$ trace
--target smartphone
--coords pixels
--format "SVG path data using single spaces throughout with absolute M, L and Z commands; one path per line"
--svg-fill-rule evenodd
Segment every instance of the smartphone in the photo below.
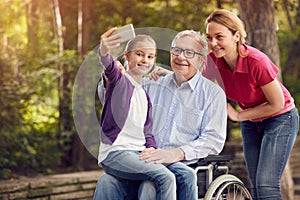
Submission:
M 123 42 L 127 41 L 135 37 L 135 33 L 134 28 L 132 24 L 127 24 L 127 25 L 117 28 L 117 29 L 113 34 L 113 35 L 118 34 L 120 34 L 122 37 Z

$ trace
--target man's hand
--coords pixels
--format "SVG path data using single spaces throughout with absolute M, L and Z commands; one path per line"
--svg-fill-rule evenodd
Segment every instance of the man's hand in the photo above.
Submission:
M 171 71 L 168 70 L 161 67 L 156 67 L 148 76 L 150 79 L 151 81 L 152 79 L 156 81 L 157 80 L 159 79 L 159 76 L 164 76 L 171 72 Z
M 167 149 L 169 150 L 163 149 L 156 149 L 155 151 L 149 152 L 142 152 L 140 155 L 140 159 L 145 161 L 146 162 L 153 162 L 157 164 L 169 164 L 174 163 L 179 161 L 184 160 L 184 154 L 183 150 L 179 148 L 174 148 L 176 149 Z

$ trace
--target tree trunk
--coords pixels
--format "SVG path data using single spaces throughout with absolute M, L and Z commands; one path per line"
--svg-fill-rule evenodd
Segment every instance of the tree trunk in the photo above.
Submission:
M 284 73 L 288 75 L 294 79 L 292 80 L 296 80 L 300 78 L 300 70 L 299 66 L 300 60 L 300 29 L 294 28 L 295 27 L 300 27 L 300 0 L 298 0 L 298 5 L 296 10 L 297 10 L 295 18 L 295 24 L 292 26 L 290 32 L 291 30 L 293 34 L 296 35 L 295 40 L 290 43 L 285 45 L 289 48 L 288 49 L 287 61 L 285 64 Z M 293 27 L 294 29 L 294 30 L 292 29 Z
M 30 0 L 26 6 L 26 11 L 27 27 L 27 31 L 28 45 L 29 53 L 33 53 L 36 55 L 29 55 L 32 56 L 39 56 L 37 55 L 39 52 L 39 38 L 37 37 L 39 29 L 38 24 L 39 26 L 38 19 L 38 9 L 39 1 L 37 0 Z
M 249 44 L 259 49 L 268 55 L 273 62 L 279 67 L 280 65 L 280 55 L 277 36 L 276 33 L 276 26 L 274 16 L 274 0 L 259 0 L 261 1 L 253 0 L 238 0 L 239 7 L 240 13 L 240 18 L 244 21 L 246 29 L 248 35 L 247 40 Z M 281 182 L 281 187 L 284 199 L 290 200 L 294 200 L 294 186 L 289 165 L 289 162 L 288 162 L 282 177 Z M 279 75 L 280 80 L 282 75 Z
M 52 2 L 53 6 L 55 23 L 55 33 L 56 33 L 55 37 L 56 37 L 58 42 L 57 51 L 57 55 L 58 59 L 57 64 L 58 69 L 61 74 L 61 75 L 58 80 L 59 105 L 59 117 L 58 128 L 57 139 L 58 141 L 63 140 L 61 133 L 62 133 L 68 129 L 64 126 L 65 122 L 66 124 L 65 117 L 67 114 L 66 109 L 63 108 L 66 107 L 66 102 L 64 102 L 64 99 L 66 95 L 63 89 L 65 88 L 64 83 L 65 83 L 64 79 L 65 77 L 64 66 L 62 62 L 61 61 L 62 55 L 63 57 L 64 46 L 63 29 L 61 12 L 58 0 L 53 0 Z M 69 156 L 64 153 L 63 157 L 61 161 L 63 166 L 67 166 L 70 165 Z M 64 151 L 64 144 L 61 144 L 60 147 L 61 151 Z
M 89 38 L 90 30 L 89 32 L 90 10 L 90 0 L 79 0 L 78 5 L 78 32 L 77 47 L 79 54 L 79 58 L 81 59 L 88 53 L 89 49 Z M 85 106 L 81 106 L 81 107 L 76 109 L 78 113 L 75 113 L 80 116 L 77 118 L 81 120 L 80 124 L 82 124 L 85 126 L 76 127 L 79 129 L 77 134 L 75 135 L 73 143 L 73 149 L 74 149 L 72 158 L 73 162 L 77 169 L 82 169 L 86 167 L 85 164 L 87 163 L 86 150 L 81 139 L 85 138 L 84 136 L 80 138 L 78 134 L 84 134 L 87 132 L 88 126 L 87 118 L 88 114 Z M 86 91 L 89 89 L 86 81 L 82 81 L 80 86 L 81 90 Z M 87 80 L 86 74 L 82 72 L 81 76 L 81 80 Z M 89 97 L 83 96 L 80 98 L 87 98 Z M 86 100 L 82 102 L 89 102 Z
M 295 31 L 295 29 L 294 24 L 293 24 L 291 15 L 289 5 L 290 7 L 289 2 L 289 0 L 282 0 L 282 3 L 283 9 L 286 15 L 290 29 L 292 30 L 290 31 Z
M 55 23 L 56 31 L 55 30 L 57 41 L 58 39 L 58 57 L 60 58 L 62 56 L 63 52 L 63 42 L 62 21 L 60 13 L 60 9 L 59 7 L 58 0 L 53 0 L 54 15 L 55 19 Z
M 72 81 L 70 75 L 70 73 L 68 67 L 74 67 L 72 66 L 68 66 L 67 64 L 63 63 L 62 62 L 60 70 L 61 74 L 59 84 L 59 108 L 60 116 L 59 121 L 60 127 L 60 132 L 69 132 L 73 129 L 72 128 L 71 122 L 73 121 L 71 107 L 71 97 Z M 67 1 L 53 0 L 58 2 L 61 18 L 62 28 L 63 26 L 65 30 L 66 31 L 62 32 L 63 40 L 63 47 L 59 47 L 65 50 L 77 50 L 70 44 L 74 44 L 74 41 L 70 41 L 71 35 L 71 33 L 74 27 L 72 27 L 70 21 L 72 20 L 69 18 L 72 14 L 69 9 L 67 9 L 68 6 Z M 73 31 L 73 33 L 76 32 L 77 31 Z
M 56 32 L 58 39 L 58 55 L 59 59 L 58 64 L 58 68 L 60 72 L 60 76 L 58 82 L 59 104 L 59 111 L 58 140 L 65 142 L 61 144 L 61 149 L 64 153 L 62 160 L 62 166 L 68 166 L 72 165 L 72 149 L 65 149 L 65 143 L 70 141 L 69 140 L 73 138 L 71 136 L 75 134 L 72 129 L 73 128 L 72 124 L 73 120 L 71 106 L 72 99 L 71 96 L 72 82 L 72 78 L 70 73 L 70 69 L 75 66 L 70 66 L 61 60 L 65 50 L 76 50 L 73 45 L 75 40 L 74 39 L 74 32 L 76 35 L 76 31 L 72 30 L 74 29 L 72 22 L 75 15 L 76 18 L 76 14 L 72 13 L 73 10 L 69 8 L 71 2 L 60 0 L 53 0 L 53 4 L 54 8 L 56 25 Z
M 78 49 L 79 55 L 81 58 L 86 54 L 88 53 L 89 49 L 88 43 L 89 44 L 90 27 L 89 25 L 91 17 L 90 14 L 90 7 L 91 1 L 89 0 L 81 0 L 79 1 L 78 14 Z
M 268 55 L 273 62 L 278 66 L 280 66 L 280 55 L 277 36 L 276 33 L 276 26 L 274 16 L 274 0 L 263 0 L 259 1 L 253 0 L 238 0 L 239 5 L 240 9 L 240 16 L 245 24 L 246 30 L 248 35 L 247 42 L 251 45 L 257 48 Z

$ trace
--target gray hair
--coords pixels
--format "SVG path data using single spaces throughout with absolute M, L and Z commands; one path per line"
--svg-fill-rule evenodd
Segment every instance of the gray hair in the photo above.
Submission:
M 200 34 L 200 32 L 197 32 L 193 30 L 185 30 L 178 33 L 177 34 L 174 38 L 172 42 L 172 47 L 174 47 L 176 43 L 176 41 L 180 38 L 184 36 L 190 36 L 195 39 L 195 41 L 199 43 L 201 45 L 202 49 L 200 53 L 204 55 L 206 55 L 208 50 L 208 45 L 205 36 Z

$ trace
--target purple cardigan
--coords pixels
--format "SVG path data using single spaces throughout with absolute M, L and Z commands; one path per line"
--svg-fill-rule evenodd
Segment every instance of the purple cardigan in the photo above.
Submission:
M 103 109 L 100 124 L 100 138 L 102 143 L 109 144 L 113 144 L 124 125 L 127 118 L 130 106 L 130 100 L 133 94 L 134 87 L 130 81 L 120 72 L 119 68 L 114 60 L 110 54 L 104 57 L 100 57 L 101 62 L 105 68 L 105 74 L 110 81 L 106 89 Z M 156 144 L 154 138 L 152 134 L 152 105 L 149 97 L 147 93 L 146 94 L 148 104 L 148 108 L 146 120 L 144 126 L 144 132 L 146 143 L 145 145 L 147 148 L 152 147 L 156 148 Z

